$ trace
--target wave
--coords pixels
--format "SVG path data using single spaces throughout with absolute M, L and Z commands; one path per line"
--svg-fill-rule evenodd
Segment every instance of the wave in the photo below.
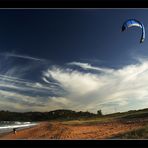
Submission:
M 37 125 L 37 123 L 30 122 L 26 122 L 12 121 L 1 121 L 0 124 L 0 133 L 7 132 L 11 131 L 13 128 L 20 129 L 29 127 Z

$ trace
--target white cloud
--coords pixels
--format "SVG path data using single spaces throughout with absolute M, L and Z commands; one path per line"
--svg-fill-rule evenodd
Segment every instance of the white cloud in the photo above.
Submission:
M 60 86 L 64 88 L 67 92 L 71 94 L 72 93 L 77 93 L 79 95 L 83 95 L 95 90 L 103 85 L 103 83 L 99 83 L 97 75 L 93 75 L 89 73 L 82 73 L 78 71 L 70 69 L 62 69 L 54 67 L 53 69 L 49 69 L 47 72 L 47 75 L 45 72 L 44 74 L 46 78 L 46 79 L 43 79 L 46 83 L 48 81 L 46 80 L 47 78 L 51 77 L 55 80 L 59 82 Z M 48 75 L 49 74 L 51 75 Z
M 45 76 L 47 80 L 51 78 L 61 84 L 61 85 L 67 93 L 65 97 L 70 100 L 73 104 L 72 108 L 75 109 L 85 110 L 90 109 L 88 110 L 96 112 L 96 110 L 101 108 L 102 109 L 106 112 L 113 112 L 114 108 L 109 107 L 109 104 L 116 103 L 117 111 L 122 111 L 141 108 L 143 106 L 144 102 L 147 102 L 148 96 L 148 61 L 145 60 L 138 63 L 131 65 L 124 66 L 124 68 L 111 70 L 113 72 L 107 73 L 106 68 L 102 71 L 105 73 L 96 73 L 86 72 L 86 73 L 76 70 L 65 68 L 54 67 L 50 69 L 48 69 L 44 74 L 44 78 Z M 85 68 L 89 68 L 93 69 L 93 67 L 92 66 L 87 64 L 88 63 L 77 63 L 71 62 L 74 64 L 81 65 L 81 67 Z M 108 108 L 100 104 L 108 104 Z M 99 67 L 95 67 L 95 69 L 100 69 Z M 110 71 L 109 67 L 107 69 Z
M 27 59 L 37 61 L 45 61 L 45 59 L 37 58 L 26 55 L 23 55 L 11 53 L 0 53 L 0 55 L 8 57 L 12 57 L 19 58 Z
M 60 95 L 60 89 L 58 92 L 58 88 L 54 87 L 54 86 L 51 82 L 50 85 L 33 80 L 35 81 L 33 81 L 26 79 L 24 79 L 24 76 L 33 70 L 32 66 L 31 65 L 23 67 L 21 65 L 19 66 L 14 66 L 13 63 L 9 62 L 7 62 L 8 58 L 5 62 L 8 65 L 4 65 L 2 64 L 4 61 L 3 62 L 1 58 L 0 67 L 0 108 L 5 110 L 18 111 L 40 111 L 44 110 L 48 111 L 50 108 L 52 109 L 48 100 L 50 100 L 49 97 L 55 94 L 57 96 L 59 93 Z M 37 74 L 39 78 L 41 76 Z
M 148 60 L 140 58 L 137 63 L 131 65 L 127 65 L 121 68 L 117 69 L 108 68 L 93 66 L 88 63 L 73 62 L 69 63 L 66 67 L 55 66 L 51 67 L 43 72 L 41 76 L 37 74 L 42 80 L 38 81 L 32 81 L 22 78 L 30 70 L 32 70 L 31 66 L 22 68 L 18 67 L 9 66 L 8 70 L 0 74 L 0 108 L 6 108 L 10 109 L 14 111 L 47 111 L 57 109 L 71 109 L 79 111 L 90 111 L 95 112 L 100 109 L 102 109 L 104 113 L 110 113 L 115 111 L 126 111 L 132 109 L 136 109 L 148 107 L 148 67 Z M 95 73 L 91 71 L 92 70 L 96 70 Z M 84 69 L 85 71 L 80 70 L 80 68 Z M 74 69 L 72 65 L 76 66 Z M 78 65 L 79 69 L 76 68 Z
M 109 72 L 113 72 L 113 69 L 103 68 L 92 66 L 91 64 L 78 62 L 71 62 L 67 64 L 70 65 L 75 65 L 80 67 L 86 70 L 88 69 L 93 70 L 95 70 L 107 73 L 107 72 L 111 73 Z

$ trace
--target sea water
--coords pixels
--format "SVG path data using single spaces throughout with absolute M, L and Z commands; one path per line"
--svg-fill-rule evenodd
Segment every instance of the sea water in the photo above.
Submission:
M 37 125 L 37 123 L 33 122 L 26 122 L 12 121 L 0 121 L 0 133 L 4 133 L 13 131 L 13 127 L 14 128 L 17 130 L 18 130 L 31 127 Z

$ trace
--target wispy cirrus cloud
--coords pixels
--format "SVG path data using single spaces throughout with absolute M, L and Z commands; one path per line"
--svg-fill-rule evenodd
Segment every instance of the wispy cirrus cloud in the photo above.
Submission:
M 52 84 L 50 85 L 38 82 L 31 82 L 28 80 L 17 78 L 6 76 L 1 75 L 0 80 L 0 107 L 1 109 L 7 106 L 8 108 L 7 107 L 8 110 L 17 111 L 46 111 L 54 109 L 54 106 L 51 105 L 55 103 L 54 102 L 58 102 L 56 100 L 54 101 L 53 98 L 54 97 L 58 98 L 59 95 L 62 96 L 62 92 L 60 92 L 59 88 L 55 87 L 53 83 L 53 86 Z M 5 79 L 2 78 L 5 77 Z
M 73 65 L 78 66 L 86 70 L 90 70 L 88 69 L 92 70 L 96 70 L 99 71 L 107 73 L 105 72 L 113 72 L 113 69 L 109 68 L 104 68 L 93 66 L 92 65 L 88 63 L 75 62 L 71 62 L 67 64 L 69 65 Z
M 0 53 L 1 56 L 12 57 L 26 59 L 31 60 L 44 62 L 47 61 L 47 60 L 39 58 L 31 57 L 32 56 L 18 54 L 13 53 L 9 53 L 5 52 L 7 53 Z
M 43 83 L 38 80 L 32 80 L 32 71 L 34 71 L 34 65 L 22 65 L 24 66 L 18 64 L 16 67 L 15 62 L 15 60 L 11 61 L 11 58 L 6 59 L 1 58 L 0 61 L 0 108 L 5 110 L 18 111 L 47 111 L 55 107 L 49 105 L 54 102 L 53 98 L 52 100 L 53 95 L 55 97 L 62 96 L 62 92 L 58 87 L 51 83 L 50 84 Z M 36 77 L 40 78 L 40 76 L 38 72 Z M 30 78 L 25 79 L 26 75 Z

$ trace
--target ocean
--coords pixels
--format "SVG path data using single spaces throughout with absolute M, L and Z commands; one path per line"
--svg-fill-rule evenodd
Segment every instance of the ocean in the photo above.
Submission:
M 14 128 L 17 130 L 18 130 L 31 127 L 37 125 L 37 123 L 35 122 L 26 122 L 12 121 L 0 121 L 0 134 L 3 133 L 12 132 Z

